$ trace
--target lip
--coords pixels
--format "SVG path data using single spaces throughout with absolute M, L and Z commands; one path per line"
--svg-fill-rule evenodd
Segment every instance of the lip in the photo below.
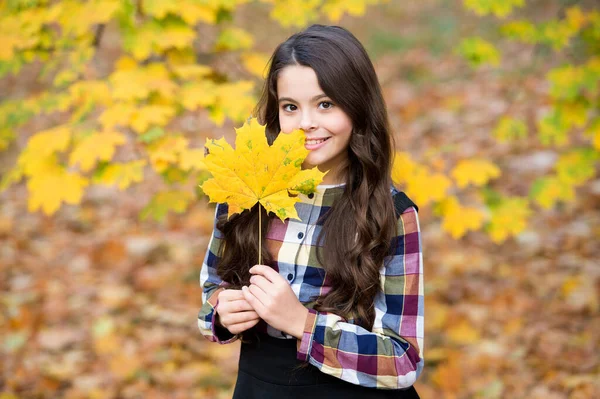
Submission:
M 305 143 L 305 148 L 308 150 L 315 150 L 325 145 L 328 140 L 326 140 L 318 144 L 309 144 Z M 311 139 L 309 140 L 322 139 L 327 139 L 331 137 L 322 137 L 320 138 L 309 138 Z M 307 142 L 309 139 L 308 137 L 306 140 Z

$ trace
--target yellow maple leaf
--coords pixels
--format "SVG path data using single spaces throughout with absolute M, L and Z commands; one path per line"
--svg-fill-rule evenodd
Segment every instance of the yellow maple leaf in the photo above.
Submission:
M 215 51 L 225 51 L 246 50 L 251 48 L 254 44 L 254 39 L 251 34 L 243 29 L 236 27 L 230 27 L 222 30 L 214 47 Z
M 155 170 L 162 173 L 170 164 L 178 162 L 180 152 L 185 151 L 188 147 L 188 141 L 185 137 L 178 135 L 173 135 L 169 136 L 165 136 L 148 147 L 148 151 L 151 163 Z
M 213 25 L 217 22 L 217 15 L 219 11 L 219 5 L 210 3 L 206 4 L 199 4 L 194 1 L 185 1 L 183 5 L 176 4 L 183 11 L 180 15 L 185 22 L 190 25 L 196 25 L 200 21 Z
M 222 126 L 225 117 L 228 117 L 234 121 L 239 122 L 245 120 L 251 112 L 256 102 L 255 98 L 252 94 L 254 87 L 254 82 L 244 80 L 233 83 L 226 83 L 218 86 L 216 90 L 217 98 L 213 112 L 211 112 L 210 117 L 217 125 Z
M 177 88 L 176 83 L 171 80 L 168 69 L 162 64 L 154 63 L 144 67 L 139 67 L 131 69 L 130 63 L 119 62 L 116 69 L 109 78 L 109 82 L 111 86 L 113 98 L 119 100 L 128 101 L 147 98 L 153 92 L 157 92 L 166 98 L 173 98 Z M 118 69 L 121 65 L 125 65 L 127 69 Z
M 414 171 L 416 167 L 416 163 L 412 160 L 409 154 L 405 152 L 396 152 L 394 157 L 392 169 L 392 179 L 394 183 L 406 183 L 409 177 Z
M 448 328 L 447 335 L 450 340 L 455 343 L 460 344 L 474 344 L 480 340 L 480 333 L 472 324 L 465 320 L 464 320 Z
M 487 181 L 500 175 L 500 169 L 492 163 L 483 159 L 471 159 L 460 161 L 453 169 L 451 173 L 452 177 L 456 180 L 458 187 L 463 188 L 469 184 L 473 184 L 479 186 L 484 185 Z
M 223 139 L 207 139 L 206 148 L 210 151 L 204 160 L 207 167 L 213 176 L 201 185 L 202 189 L 210 198 L 210 202 L 229 203 L 229 216 L 252 208 L 258 201 L 269 212 L 275 213 L 282 221 L 287 218 L 299 219 L 294 204 L 300 200 L 295 196 L 289 196 L 301 192 L 305 194 L 315 191 L 316 187 L 322 180 L 325 173 L 316 168 L 301 170 L 302 162 L 309 152 L 304 146 L 305 136 L 302 130 L 298 129 L 288 134 L 280 133 L 274 143 L 269 147 L 265 134 L 265 127 L 260 124 L 252 117 L 240 128 L 236 129 L 236 137 L 235 150 Z
M 365 14 L 367 5 L 377 3 L 377 0 L 329 0 L 321 9 L 322 12 L 326 14 L 330 21 L 338 23 L 345 12 L 355 17 L 361 16 Z
M 199 107 L 206 107 L 215 103 L 218 97 L 217 86 L 214 82 L 207 80 L 200 80 L 202 81 L 185 84 L 180 90 L 179 97 L 182 105 L 189 110 L 195 110 Z
M 49 215 L 54 213 L 60 206 L 62 202 L 72 204 L 76 204 L 80 203 L 85 187 L 89 184 L 87 179 L 76 173 L 70 172 L 66 170 L 55 162 L 55 159 L 48 158 L 44 168 L 40 168 L 35 175 L 30 178 L 27 183 L 27 187 L 30 194 L 28 201 L 28 208 L 29 212 L 33 212 L 41 208 L 43 212 Z
M 65 151 L 69 145 L 71 140 L 71 132 L 69 127 L 65 125 L 61 125 L 50 129 L 39 132 L 30 138 L 24 151 L 19 156 L 17 163 L 25 175 L 30 176 L 36 175 L 40 170 L 42 173 L 46 163 L 56 159 L 55 153 Z
M 493 241 L 497 243 L 502 243 L 509 235 L 517 235 L 525 229 L 527 223 L 527 219 L 532 213 L 526 198 L 512 197 L 502 199 L 499 205 L 491 210 L 492 213 L 490 223 L 488 227 L 488 231 Z
M 176 113 L 176 109 L 171 106 L 153 104 L 142 106 L 134 111 L 129 122 L 129 126 L 138 133 L 143 133 L 153 125 L 160 126 L 165 126 Z
M 473 207 L 463 207 L 455 196 L 449 196 L 438 204 L 438 209 L 443 215 L 442 229 L 450 233 L 450 234 L 455 240 L 461 237 L 469 230 L 478 230 L 483 224 L 485 214 L 478 209 Z
M 423 166 L 415 166 L 415 167 L 412 173 L 406 177 L 406 193 L 420 206 L 424 206 L 433 201 L 439 201 L 445 198 L 451 186 L 451 180 L 441 173 L 433 173 Z
M 559 201 L 565 201 L 565 202 L 574 200 L 575 196 L 575 191 L 573 185 L 565 182 L 554 176 L 550 176 L 546 177 L 543 177 L 535 181 L 531 189 L 531 199 L 544 209 L 550 209 Z
M 188 149 L 181 150 L 179 154 L 179 166 L 184 170 L 196 169 L 197 170 L 205 170 L 206 168 L 204 161 L 204 150 L 200 149 Z
M 94 133 L 87 137 L 74 148 L 69 158 L 69 164 L 73 166 L 79 163 L 81 171 L 88 171 L 92 169 L 98 160 L 109 161 L 113 156 L 115 151 L 115 147 L 126 143 L 126 137 L 121 133 L 113 131 L 102 132 Z
M 270 56 L 267 53 L 250 52 L 242 54 L 241 58 L 245 68 L 251 73 L 256 76 L 260 78 L 266 78 L 267 70 L 268 65 L 270 60 Z
M 98 176 L 94 177 L 94 183 L 109 185 L 116 184 L 121 191 L 125 189 L 135 182 L 139 182 L 143 180 L 143 172 L 147 162 L 146 160 L 138 160 L 126 163 L 112 163 L 105 168 Z
M 302 27 L 317 19 L 319 15 L 318 8 L 321 4 L 323 0 L 274 0 L 274 6 L 270 13 L 271 18 L 279 22 L 281 26 L 288 27 L 293 26 Z

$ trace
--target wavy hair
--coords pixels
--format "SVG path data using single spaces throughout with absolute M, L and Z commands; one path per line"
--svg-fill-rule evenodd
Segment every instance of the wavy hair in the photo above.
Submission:
M 325 215 L 322 229 L 318 237 L 317 258 L 324 269 L 333 289 L 326 296 L 316 299 L 315 309 L 354 319 L 359 324 L 370 329 L 375 318 L 374 298 L 381 288 L 379 271 L 390 251 L 396 220 L 390 191 L 393 144 L 385 103 L 373 65 L 365 49 L 352 33 L 341 27 L 315 24 L 291 36 L 276 48 L 270 60 L 270 66 L 259 101 L 252 113 L 266 129 L 267 139 L 271 145 L 280 132 L 277 81 L 279 73 L 288 66 L 295 65 L 310 67 L 315 71 L 320 87 L 351 119 L 353 127 L 347 149 L 348 162 L 340 172 L 346 182 L 344 191 Z M 228 221 L 221 219 L 217 224 L 223 232 L 225 247 L 217 268 L 221 278 L 238 288 L 249 283 L 250 274 L 248 270 L 258 259 L 258 241 L 257 236 L 259 207 L 255 206 L 252 210 L 234 216 Z M 267 215 L 261 207 L 263 224 L 261 228 L 264 236 L 273 215 Z M 265 265 L 273 261 L 266 247 L 261 249 Z

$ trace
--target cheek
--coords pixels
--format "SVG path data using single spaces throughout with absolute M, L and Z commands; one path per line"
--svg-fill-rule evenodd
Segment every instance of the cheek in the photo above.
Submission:
M 341 115 L 336 118 L 331 120 L 331 122 L 329 126 L 329 130 L 336 135 L 345 140 L 349 140 L 350 135 L 353 129 L 352 122 L 346 115 Z

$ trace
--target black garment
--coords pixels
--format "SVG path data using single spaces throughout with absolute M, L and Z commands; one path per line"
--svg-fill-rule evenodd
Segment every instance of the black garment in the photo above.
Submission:
M 296 339 L 279 339 L 260 333 L 259 339 L 249 343 L 242 343 L 239 364 L 239 369 L 233 399 L 324 399 L 333 398 L 356 399 L 420 399 L 413 386 L 407 389 L 393 390 L 368 388 L 350 383 L 322 372 L 312 365 L 296 360 Z M 295 369 L 300 364 L 307 364 L 305 368 Z

